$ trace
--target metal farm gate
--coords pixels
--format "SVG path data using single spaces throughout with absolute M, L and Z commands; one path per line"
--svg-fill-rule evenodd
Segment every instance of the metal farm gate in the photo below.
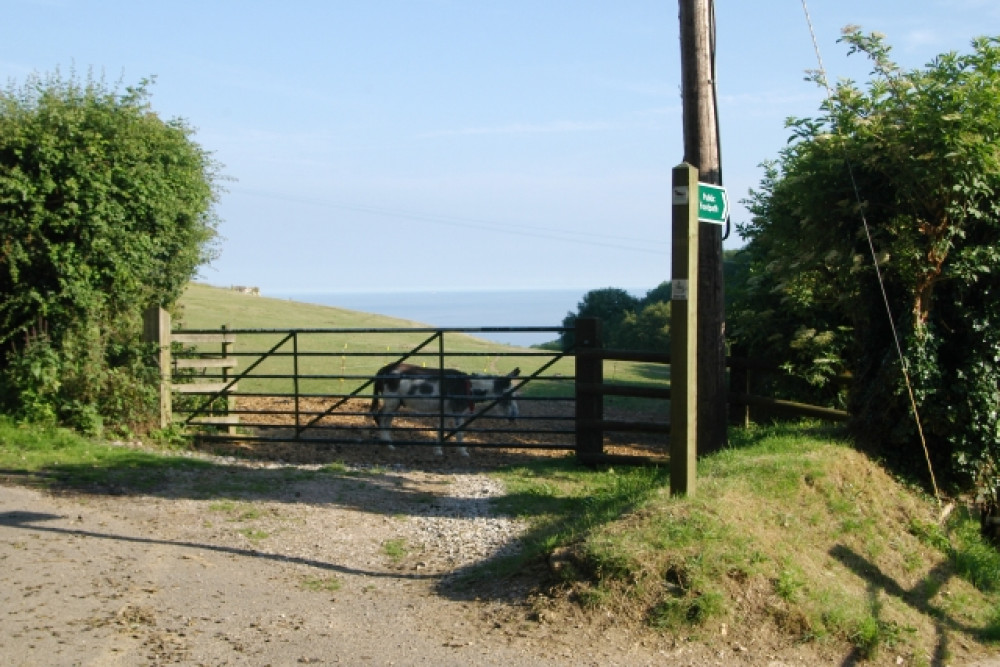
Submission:
M 465 444 L 477 447 L 524 447 L 573 450 L 575 446 L 572 361 L 564 353 L 490 343 L 472 338 L 469 334 L 494 332 L 525 333 L 551 332 L 555 340 L 562 329 L 493 327 L 476 329 L 384 328 L 316 329 L 231 329 L 170 331 L 170 409 L 174 421 L 200 430 L 199 438 L 249 441 L 303 441 L 339 444 L 377 443 L 371 411 L 374 377 L 381 366 L 402 361 L 435 369 L 456 368 L 469 373 L 505 375 L 519 365 L 522 374 L 515 380 L 522 414 L 515 424 L 499 419 L 492 403 L 478 404 L 461 429 Z M 441 416 L 400 413 L 393 425 L 393 445 L 455 445 L 459 433 Z M 531 396 L 523 390 L 531 384 Z
M 449 368 L 502 376 L 519 364 L 531 368 L 519 384 L 542 383 L 554 385 L 545 401 L 564 404 L 565 410 L 550 410 L 538 417 L 529 408 L 516 425 L 490 417 L 492 404 L 480 405 L 465 421 L 463 437 L 469 445 L 573 449 L 572 379 L 545 375 L 563 357 L 561 353 L 476 350 L 471 344 L 448 344 L 462 333 L 483 332 L 475 329 L 368 329 L 231 330 L 221 334 L 226 340 L 211 341 L 219 332 L 179 331 L 171 339 L 186 347 L 173 353 L 178 362 L 172 382 L 175 393 L 173 412 L 184 424 L 201 426 L 226 424 L 226 433 L 204 433 L 203 438 L 239 438 L 244 441 L 261 440 L 321 441 L 336 444 L 358 444 L 375 442 L 371 412 L 374 379 L 381 366 L 404 361 L 440 371 Z M 453 444 L 459 432 L 446 425 L 443 415 L 410 416 L 403 411 L 392 426 L 394 445 Z M 213 365 L 192 374 L 191 369 L 206 361 Z M 521 394 L 520 403 L 535 401 Z M 207 350 L 204 344 L 215 345 L 216 350 Z
M 501 419 L 491 403 L 480 405 L 460 429 L 466 446 L 481 448 L 573 450 L 583 462 L 664 463 L 670 442 L 669 407 L 669 354 L 603 349 L 599 321 L 580 317 L 572 328 L 551 327 L 274 329 L 171 330 L 169 314 L 155 307 L 145 314 L 145 337 L 159 349 L 161 428 L 177 422 L 196 430 L 200 439 L 248 442 L 298 442 L 344 444 L 379 444 L 371 411 L 374 378 L 384 365 L 404 361 L 440 371 L 454 367 L 465 372 L 504 376 L 516 367 L 521 371 L 515 382 L 520 414 L 516 424 Z M 767 416 L 776 413 L 843 422 L 849 416 L 844 411 L 750 394 L 749 372 L 780 373 L 773 365 L 736 357 L 726 360 L 730 368 L 730 417 L 735 426 L 749 423 L 751 407 Z M 393 445 L 458 446 L 458 432 L 440 414 L 422 416 L 401 412 L 393 422 Z M 567 351 L 491 343 L 470 335 L 489 333 L 552 333 L 553 340 L 568 331 L 575 342 Z M 615 382 L 618 364 L 636 364 L 647 381 Z M 616 399 L 630 402 L 623 408 L 613 406 Z
M 603 383 L 602 368 L 607 362 L 594 352 L 597 335 L 584 335 L 597 321 L 579 320 L 575 330 L 558 327 L 265 329 L 170 330 L 169 316 L 160 309 L 147 315 L 147 339 L 159 342 L 161 368 L 166 369 L 161 387 L 162 426 L 180 422 L 205 440 L 329 443 L 333 445 L 380 444 L 371 413 L 374 377 L 382 366 L 403 361 L 440 371 L 453 368 L 469 373 L 504 376 L 518 367 L 521 374 L 514 380 L 520 413 L 515 423 L 504 419 L 492 403 L 478 404 L 461 428 L 463 443 L 458 442 L 459 431 L 441 416 L 400 412 L 392 423 L 393 445 L 564 450 L 574 451 L 587 462 L 606 460 L 605 432 L 618 431 L 631 435 L 642 430 L 653 436 L 647 441 L 655 456 L 667 451 L 669 427 L 665 423 L 604 420 L 604 395 L 654 395 L 668 399 L 670 390 L 629 389 Z M 566 331 L 576 333 L 577 345 L 567 351 L 494 343 L 473 337 L 477 334 L 551 333 L 553 341 Z

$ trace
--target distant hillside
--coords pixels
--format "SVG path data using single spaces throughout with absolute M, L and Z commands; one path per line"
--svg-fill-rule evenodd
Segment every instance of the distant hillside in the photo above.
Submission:
M 384 316 L 319 305 L 242 293 L 228 288 L 216 287 L 200 283 L 191 283 L 181 299 L 181 320 L 179 324 L 186 328 L 217 328 L 223 325 L 233 328 L 316 328 L 413 326 L 417 323 Z

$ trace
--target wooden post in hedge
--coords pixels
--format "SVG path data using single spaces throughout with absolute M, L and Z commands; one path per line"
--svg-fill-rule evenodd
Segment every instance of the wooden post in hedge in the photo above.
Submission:
M 600 334 L 600 321 L 596 318 L 577 318 L 574 333 L 576 350 L 575 361 L 576 450 L 578 459 L 585 463 L 594 463 L 603 453 L 603 430 L 600 425 L 603 420 L 603 396 L 595 390 L 603 383 L 603 360 L 594 353 L 601 348 Z
M 745 349 L 733 346 L 729 367 L 729 424 L 743 428 L 748 428 L 750 424 L 750 405 L 746 403 L 738 403 L 733 400 L 736 395 L 750 395 L 750 378 Z
M 144 312 L 144 341 L 156 345 L 156 361 L 159 372 L 158 392 L 159 412 L 159 425 L 161 429 L 170 426 L 172 422 L 171 383 L 171 319 L 169 313 L 157 305 L 149 308 Z

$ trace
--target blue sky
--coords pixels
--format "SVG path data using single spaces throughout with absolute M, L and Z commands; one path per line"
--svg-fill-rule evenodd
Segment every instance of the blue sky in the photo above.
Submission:
M 183 117 L 198 130 L 194 139 L 214 154 L 230 181 L 219 205 L 222 256 L 200 274 L 206 283 L 258 285 L 265 294 L 377 290 L 650 287 L 670 277 L 669 171 L 682 160 L 678 7 L 675 0 L 286 0 L 282 2 L 214 0 L 6 0 L 0 28 L 0 80 L 20 82 L 32 72 L 89 71 L 128 86 L 153 75 L 152 106 L 164 117 Z M 815 115 L 822 94 L 803 74 L 818 67 L 801 0 L 716 0 L 723 175 L 738 222 L 748 215 L 738 202 L 761 180 L 760 162 L 774 158 L 787 139 L 785 117 Z M 995 0 L 810 0 L 808 7 L 829 77 L 867 81 L 868 63 L 836 43 L 843 25 L 854 24 L 886 34 L 897 63 L 920 68 L 941 51 L 967 51 L 974 36 L 1000 33 L 1000 3 Z M 725 247 L 741 245 L 734 233 Z

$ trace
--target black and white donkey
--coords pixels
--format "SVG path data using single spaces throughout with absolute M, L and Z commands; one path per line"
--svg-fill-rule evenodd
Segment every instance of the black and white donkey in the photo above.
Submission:
M 392 449 L 391 421 L 400 408 L 406 408 L 423 416 L 441 417 L 442 413 L 451 420 L 455 429 L 459 429 L 474 411 L 476 403 L 494 401 L 511 421 L 519 416 L 517 403 L 514 397 L 513 381 L 520 373 L 518 368 L 504 376 L 470 374 L 454 369 L 427 368 L 405 363 L 394 363 L 381 368 L 374 379 L 374 388 L 370 411 L 379 431 L 379 439 Z M 466 447 L 458 447 L 460 456 L 469 456 Z M 441 455 L 442 450 L 439 444 L 434 449 L 434 454 Z M 462 443 L 462 431 L 458 430 L 456 441 Z

